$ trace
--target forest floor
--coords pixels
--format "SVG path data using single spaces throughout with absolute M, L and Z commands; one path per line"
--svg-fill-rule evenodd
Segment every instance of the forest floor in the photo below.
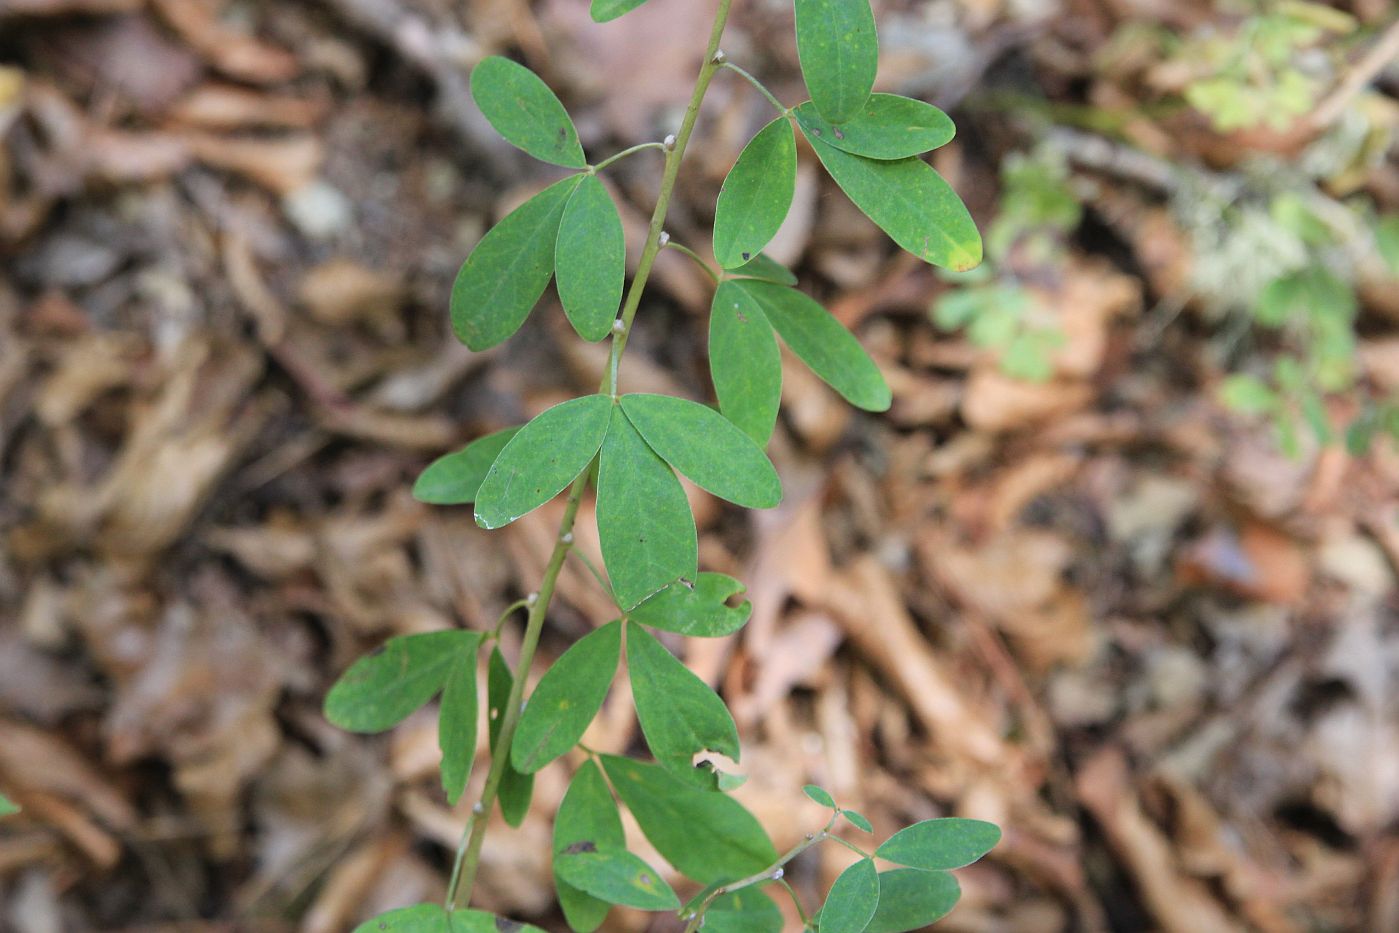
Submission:
M 693 79 L 710 3 L 658 0 L 606 27 L 590 23 L 584 0 L 0 0 L 0 788 L 24 809 L 0 825 L 0 929 L 26 933 L 97 930 L 345 930 L 378 910 L 439 896 L 474 791 L 453 811 L 442 801 L 431 711 L 376 739 L 341 734 L 319 714 L 324 690 L 354 658 L 390 635 L 454 625 L 483 628 L 539 580 L 561 504 L 495 534 L 476 529 L 468 510 L 423 507 L 407 491 L 429 459 L 596 385 L 606 350 L 575 340 L 550 293 L 516 340 L 479 355 L 452 340 L 445 315 L 451 277 L 484 228 L 554 175 L 498 141 L 469 101 L 466 70 L 486 53 L 517 55 L 558 88 L 595 156 L 671 132 Z M 1399 447 L 1379 441 L 1363 456 L 1307 441 L 1285 454 L 1268 419 L 1231 412 L 1216 394 L 1228 372 L 1270 347 L 1198 297 L 1195 273 L 1209 258 L 1181 212 L 1179 178 L 1236 179 L 1259 153 L 1287 161 L 1308 141 L 1306 132 L 1219 132 L 1190 111 L 1153 109 L 1171 68 L 1119 54 L 1125 29 L 1201 30 L 1220 17 L 1207 3 L 1112 0 L 878 2 L 885 58 L 880 86 L 936 102 L 957 117 L 959 138 L 932 159 L 990 230 L 1012 153 L 1057 151 L 1083 212 L 1016 281 L 1056 330 L 1047 381 L 1012 379 L 988 348 L 934 325 L 929 309 L 955 286 L 889 245 L 802 153 L 795 207 L 771 252 L 858 334 L 888 376 L 895 404 L 880 417 L 853 411 L 799 366 L 786 367 L 783 417 L 771 448 L 787 497 L 772 513 L 742 514 L 694 490 L 704 565 L 747 581 L 753 621 L 734 638 L 672 645 L 730 702 L 743 734 L 744 800 L 784 849 L 823 819 L 799 788 L 814 781 L 871 817 L 879 832 L 944 813 L 997 821 L 1007 835 L 990 859 L 960 873 L 966 897 L 940 929 L 952 931 L 1394 931 L 1399 920 Z M 621 376 L 626 387 L 710 399 L 704 356 L 709 284 L 682 256 L 662 255 Z M 548 870 L 550 820 L 568 773 L 561 763 L 540 773 L 534 810 L 521 828 L 492 827 L 483 863 L 479 906 L 558 930 Z M 703 250 L 719 181 L 769 111 L 753 89 L 729 76 L 713 86 L 667 230 Z M 803 99 L 787 2 L 742 0 L 724 48 L 790 104 Z M 1399 288 L 1381 272 L 1358 283 L 1360 380 L 1373 391 L 1399 391 Z M 549 657 L 613 613 L 588 575 L 568 570 L 544 639 Z M 633 245 L 639 243 L 660 173 L 654 154 L 640 154 L 609 173 Z M 627 751 L 638 739 L 628 696 L 613 696 L 587 738 L 591 747 Z M 1347 183 L 1382 209 L 1399 207 L 1399 166 L 1383 154 Z M 787 876 L 811 902 L 849 858 L 835 847 Z M 1366 99 L 1394 128 L 1393 86 L 1382 81 Z M 608 930 L 647 929 L 647 915 L 615 910 Z M 1377 26 L 1389 5 L 1361 0 L 1346 9 Z M 579 546 L 597 548 L 586 503 Z

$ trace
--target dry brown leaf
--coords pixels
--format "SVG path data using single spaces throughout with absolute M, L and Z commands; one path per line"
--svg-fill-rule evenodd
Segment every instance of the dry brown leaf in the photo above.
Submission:
M 234 78 L 256 84 L 273 84 L 291 80 L 299 71 L 299 64 L 293 54 L 226 25 L 221 19 L 222 0 L 152 0 L 153 6 L 170 27 L 217 69 Z
M 1014 379 L 1002 373 L 993 365 L 983 365 L 974 370 L 968 381 L 961 407 L 963 417 L 971 427 L 977 430 L 997 432 L 1042 425 L 1087 406 L 1093 399 L 1092 388 L 1084 383 L 1065 381 L 1034 383 Z

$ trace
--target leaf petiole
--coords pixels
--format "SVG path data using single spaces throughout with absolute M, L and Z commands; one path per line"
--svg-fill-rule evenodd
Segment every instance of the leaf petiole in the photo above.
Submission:
M 665 248 L 676 250 L 692 259 L 711 279 L 717 285 L 720 281 L 720 274 L 694 250 L 675 241 L 669 240 L 665 244 Z
M 768 88 L 751 73 L 739 66 L 727 60 L 720 62 L 720 66 L 734 72 L 742 77 L 761 93 L 783 116 L 788 116 L 792 109 L 784 106 L 778 98 L 770 92 Z
M 595 165 L 590 167 L 591 173 L 595 174 L 631 155 L 645 150 L 656 149 L 663 151 L 667 148 L 663 142 L 649 142 L 636 145 L 618 152 Z

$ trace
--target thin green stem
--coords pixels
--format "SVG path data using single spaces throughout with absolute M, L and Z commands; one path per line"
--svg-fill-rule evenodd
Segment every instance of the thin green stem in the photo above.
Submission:
M 572 532 L 592 470 L 591 464 L 571 485 L 558 535 L 535 600 L 531 603 L 511 691 L 503 712 L 498 737 L 491 749 L 491 766 L 480 801 L 476 804 L 458 850 L 446 899 L 447 908 L 454 911 L 459 903 L 469 903 L 477 874 L 490 814 L 495 805 L 522 707 L 524 687 L 559 576 L 573 539 Z M 666 162 L 658 198 L 649 227 L 647 239 L 620 318 L 614 328 L 609 364 L 599 390 L 616 396 L 618 383 L 618 367 L 646 284 L 660 246 L 664 223 L 684 152 L 694 129 L 703 98 L 718 66 L 716 57 L 733 0 L 720 0 L 697 82 L 675 140 L 666 142 Z
M 615 596 L 607 580 L 589 557 L 581 549 L 572 549 L 571 554 L 583 564 L 610 599 L 616 604 Z
M 660 142 L 650 142 L 636 145 L 621 151 L 605 159 L 592 167 L 592 173 L 600 172 L 611 165 L 629 156 L 642 151 L 653 149 L 665 150 L 665 144 Z
M 513 603 L 502 612 L 487 638 L 490 639 L 498 639 L 505 624 L 513 613 L 523 608 L 527 608 L 530 604 L 529 599 L 522 599 Z
M 864 851 L 863 849 L 839 836 L 831 835 L 830 838 L 837 843 L 859 854 L 864 858 L 871 858 L 870 854 Z
M 716 285 L 720 282 L 720 274 L 694 250 L 682 244 L 672 241 L 666 241 L 665 247 L 679 252 L 691 258 L 700 268 L 704 270 Z
M 754 87 L 784 116 L 788 115 L 792 109 L 783 105 L 779 99 L 768 90 L 766 86 L 748 71 L 737 65 L 726 60 L 721 62 L 720 66 L 736 73 L 745 79 Z
M 777 879 L 778 884 L 787 891 L 793 903 L 801 921 L 804 929 L 809 929 L 811 925 L 810 919 L 799 896 L 791 885 L 785 878 Z

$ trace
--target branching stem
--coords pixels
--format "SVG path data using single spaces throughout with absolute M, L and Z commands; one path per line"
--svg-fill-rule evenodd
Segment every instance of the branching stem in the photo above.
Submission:
M 660 142 L 650 142 L 636 145 L 621 151 L 605 159 L 591 168 L 594 174 L 600 172 L 615 163 L 633 154 L 643 151 L 652 149 L 665 150 L 665 144 Z
M 720 281 L 720 274 L 694 250 L 682 244 L 673 241 L 669 241 L 665 244 L 666 248 L 675 250 L 691 258 L 711 279 L 717 285 Z
M 743 68 L 725 59 L 719 66 L 734 72 L 744 78 L 755 88 L 784 116 L 790 114 L 791 108 L 786 107 L 759 79 Z

